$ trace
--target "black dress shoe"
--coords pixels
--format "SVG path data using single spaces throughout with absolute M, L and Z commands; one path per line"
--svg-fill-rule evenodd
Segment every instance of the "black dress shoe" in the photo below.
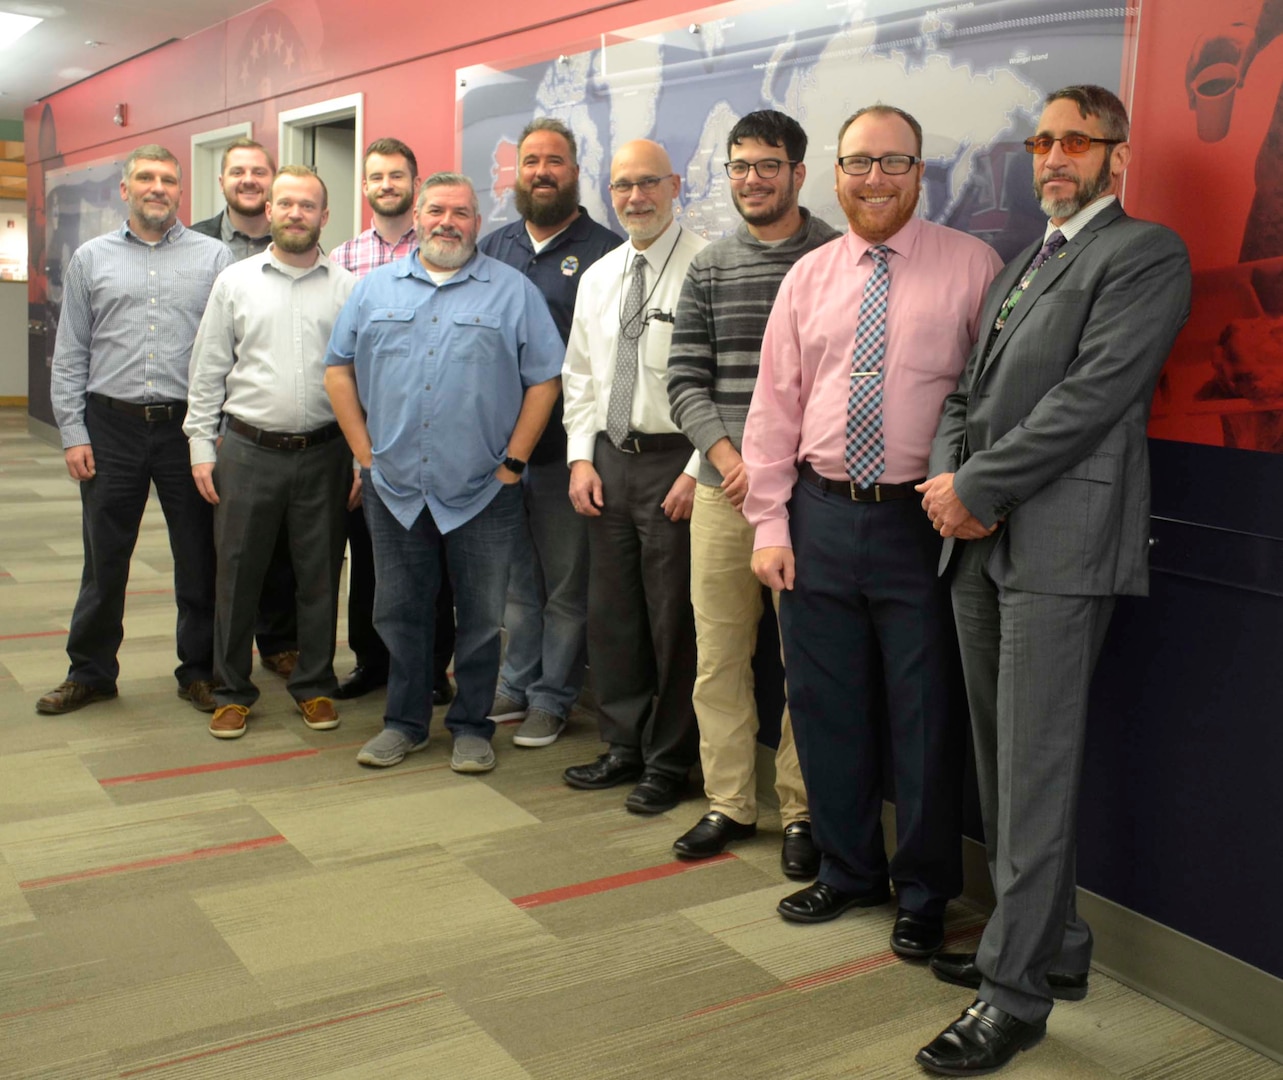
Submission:
M 1007 1064 L 1018 1052 L 1032 1048 L 1046 1035 L 1045 1021 L 1034 1023 L 1025 1022 L 978 998 L 963 1014 L 931 1042 L 917 1053 L 915 1060 L 930 1071 L 953 1076 L 971 1076 L 992 1072 Z
M 342 700 L 354 699 L 365 695 L 385 685 L 387 681 L 387 674 L 358 664 L 345 679 L 340 682 L 334 696 Z
M 638 779 L 642 775 L 643 767 L 640 762 L 627 762 L 608 752 L 602 754 L 591 764 L 570 767 L 563 771 L 563 779 L 566 784 L 574 788 L 586 790 L 605 789 Z
M 753 837 L 756 833 L 756 823 L 742 824 L 720 812 L 712 811 L 702 817 L 698 823 L 675 841 L 673 845 L 674 852 L 680 857 L 690 859 L 703 859 L 720 854 L 729 842 Z
M 434 681 L 434 688 L 432 692 L 432 702 L 434 707 L 446 705 L 452 701 L 455 695 L 454 689 L 446 676 Z
M 932 916 L 915 913 L 900 909 L 897 914 L 890 940 L 891 949 L 899 956 L 920 959 L 930 957 L 942 947 L 944 936 L 944 916 Z
M 850 908 L 878 906 L 889 901 L 890 897 L 889 885 L 866 893 L 850 893 L 839 890 L 823 882 L 817 882 L 782 899 L 777 906 L 778 913 L 789 922 L 818 923 L 835 919 Z
M 781 868 L 786 877 L 797 880 L 813 880 L 820 870 L 821 854 L 813 842 L 810 821 L 800 821 L 791 824 L 785 828 L 781 856 Z
M 632 813 L 643 814 L 659 814 L 672 809 L 678 805 L 686 785 L 686 777 L 679 778 L 648 770 L 642 773 L 641 780 L 625 800 L 625 808 Z
M 979 989 L 983 977 L 976 965 L 976 953 L 936 953 L 929 963 L 934 975 L 943 981 L 973 989 Z M 1075 1001 L 1084 999 L 1088 991 L 1088 972 L 1074 974 L 1052 971 L 1046 976 L 1054 999 Z

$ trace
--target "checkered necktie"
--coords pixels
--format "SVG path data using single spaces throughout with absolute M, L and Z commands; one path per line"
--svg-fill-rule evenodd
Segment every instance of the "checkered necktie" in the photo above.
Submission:
M 865 287 L 859 313 L 854 346 L 844 452 L 844 461 L 848 475 L 859 487 L 874 483 L 884 470 L 884 441 L 882 423 L 883 360 L 886 347 L 886 322 L 889 288 L 888 246 L 878 245 L 868 248 L 868 254 L 874 263 L 874 269 Z
M 620 324 L 616 363 L 607 414 L 607 435 L 617 448 L 622 445 L 630 429 L 632 407 L 638 367 L 638 343 L 642 326 L 642 309 L 645 297 L 645 269 L 647 264 L 643 255 L 637 254 L 634 259 Z
M 1066 243 L 1066 238 L 1059 230 L 1055 230 L 1037 253 L 1022 277 L 1005 300 L 995 321 L 994 327 L 995 331 L 1000 331 L 1022 295 L 1028 288 L 1038 270 Z

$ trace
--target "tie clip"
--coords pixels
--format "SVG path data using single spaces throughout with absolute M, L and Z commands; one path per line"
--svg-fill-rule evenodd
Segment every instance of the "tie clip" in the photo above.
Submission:
M 850 374 L 854 377 L 862 377 L 873 376 L 880 373 L 877 371 L 854 371 Z

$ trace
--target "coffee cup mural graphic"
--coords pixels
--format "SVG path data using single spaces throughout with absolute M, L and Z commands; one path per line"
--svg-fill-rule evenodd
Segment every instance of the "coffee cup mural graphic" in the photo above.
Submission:
M 1187 65 L 1186 88 L 1191 108 L 1195 114 L 1197 134 L 1202 141 L 1215 142 L 1224 138 L 1229 130 L 1236 90 L 1243 76 L 1245 53 L 1252 36 L 1252 28 L 1237 22 L 1225 34 L 1203 37 L 1195 42 Z

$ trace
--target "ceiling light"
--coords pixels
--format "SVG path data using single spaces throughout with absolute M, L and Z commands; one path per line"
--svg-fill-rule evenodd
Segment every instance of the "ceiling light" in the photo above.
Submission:
M 41 18 L 4 12 L 0 12 L 0 51 L 11 45 L 41 22 Z

